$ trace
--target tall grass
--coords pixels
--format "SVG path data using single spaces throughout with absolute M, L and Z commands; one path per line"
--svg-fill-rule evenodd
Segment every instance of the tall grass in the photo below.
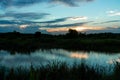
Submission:
M 57 62 L 52 62 L 54 63 L 50 63 L 44 66 L 38 67 L 40 68 L 34 68 L 32 65 L 29 70 L 25 68 L 20 67 L 16 69 L 12 68 L 11 69 L 6 71 L 6 68 L 4 67 L 0 68 L 0 80 L 120 80 L 120 76 L 119 78 L 120 72 L 120 65 L 118 62 L 116 65 L 114 72 L 111 74 L 110 75 L 104 74 L 104 71 L 100 73 L 97 69 L 100 69 L 100 67 L 95 68 L 87 66 L 88 65 L 82 64 L 84 63 L 77 65 L 79 64 L 72 65 L 74 66 L 69 66 L 65 63 Z

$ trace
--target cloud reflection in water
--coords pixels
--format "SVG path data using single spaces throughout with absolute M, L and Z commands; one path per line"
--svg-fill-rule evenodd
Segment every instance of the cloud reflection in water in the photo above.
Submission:
M 88 54 L 84 53 L 83 54 L 79 53 L 73 53 L 69 55 L 71 56 L 70 57 L 74 58 L 83 59 L 87 59 L 88 58 Z
M 57 49 L 41 50 L 41 49 L 34 52 L 29 53 L 31 54 L 23 54 L 17 53 L 13 55 L 10 54 L 10 52 L 4 51 L 0 51 L 0 66 L 12 67 L 16 67 L 23 66 L 27 67 L 31 66 L 31 64 L 37 67 L 38 65 L 38 68 L 41 64 L 45 64 L 52 61 L 58 61 L 62 62 L 61 61 L 65 62 L 69 64 L 74 64 L 74 62 L 77 62 L 78 64 L 82 62 L 81 61 L 90 66 L 94 66 L 98 65 L 102 66 L 113 65 L 111 60 L 116 60 L 114 61 L 120 62 L 119 55 L 120 57 L 120 54 L 118 54 L 110 55 L 97 52 L 91 52 L 93 51 L 88 52 L 82 51 L 69 51 L 62 49 Z

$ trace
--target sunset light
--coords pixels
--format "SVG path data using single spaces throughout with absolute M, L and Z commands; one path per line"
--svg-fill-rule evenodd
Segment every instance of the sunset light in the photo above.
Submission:
M 120 0 L 0 0 L 0 80 L 120 80 Z
M 4 0 L 0 1 L 0 32 L 11 32 L 15 30 L 16 30 L 23 33 L 34 33 L 37 31 L 43 32 L 46 33 L 52 33 L 56 32 L 55 35 L 58 31 L 58 34 L 62 34 L 67 32 L 70 29 L 75 29 L 80 32 L 84 32 L 88 33 L 95 32 L 107 32 L 120 33 L 120 18 L 119 20 L 120 14 L 120 9 L 119 5 L 120 1 L 118 0 L 110 0 L 108 3 L 108 0 Z M 114 26 L 117 26 L 117 28 L 114 28 Z
M 88 54 L 84 53 L 83 54 L 79 53 L 73 53 L 69 56 L 73 58 L 83 59 L 87 59 L 88 58 Z

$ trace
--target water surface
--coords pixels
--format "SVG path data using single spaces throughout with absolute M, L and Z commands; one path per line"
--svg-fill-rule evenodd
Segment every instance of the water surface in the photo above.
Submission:
M 116 61 L 120 62 L 120 53 L 106 53 L 108 54 L 104 53 L 91 51 L 90 52 L 84 51 L 70 51 L 62 49 L 43 49 L 45 50 L 39 49 L 41 50 L 37 50 L 34 52 L 29 53 L 31 54 L 21 53 L 17 53 L 17 52 L 14 54 L 9 54 L 11 53 L 3 50 L 0 51 L 0 65 L 2 66 L 11 67 L 15 67 L 22 66 L 27 67 L 31 66 L 31 64 L 37 67 L 39 67 L 42 63 L 43 65 L 53 61 L 60 61 L 65 62 L 71 65 L 76 62 L 76 63 L 80 64 L 82 62 L 90 66 L 94 66 L 98 65 L 96 66 L 107 67 L 112 66 L 114 65 L 114 61 Z

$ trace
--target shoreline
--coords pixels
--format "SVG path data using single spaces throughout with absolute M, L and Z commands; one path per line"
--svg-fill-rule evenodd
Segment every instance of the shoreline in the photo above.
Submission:
M 74 36 L 75 37 L 69 36 L 69 38 L 67 34 L 65 35 L 59 35 L 55 36 L 57 35 L 40 34 L 32 34 L 10 33 L 12 34 L 4 33 L 5 34 L 0 33 L 0 49 L 3 50 L 22 52 L 27 52 L 34 51 L 40 49 L 49 49 L 54 48 L 59 49 L 76 50 L 94 51 L 105 52 L 120 52 L 120 45 L 119 47 L 120 43 L 120 34 L 111 34 L 107 33 L 103 34 L 90 34 L 88 35 L 82 34 L 76 37 Z M 111 37 L 109 36 L 104 36 L 107 35 L 112 35 Z M 83 35 L 82 37 L 80 36 Z M 100 35 L 102 36 L 97 36 Z M 101 38 L 102 37 L 104 38 Z M 113 38 L 114 37 L 116 38 Z

